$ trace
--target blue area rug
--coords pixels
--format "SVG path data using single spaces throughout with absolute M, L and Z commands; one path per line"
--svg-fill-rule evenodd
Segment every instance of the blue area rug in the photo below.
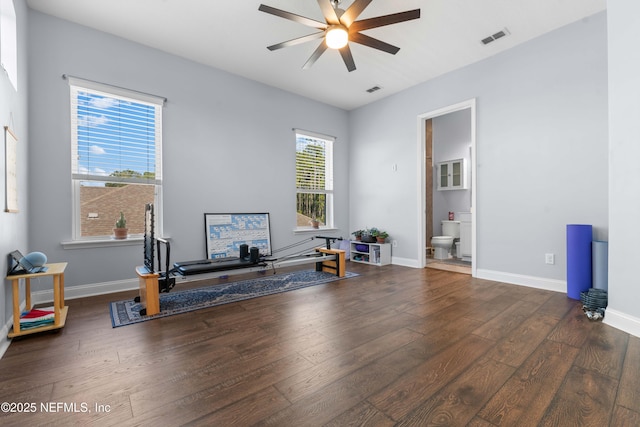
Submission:
M 326 272 L 317 272 L 313 270 L 304 270 L 222 284 L 212 285 L 206 287 L 160 294 L 160 313 L 148 316 L 141 316 L 139 312 L 142 306 L 132 300 L 125 300 L 110 303 L 110 311 L 113 327 L 119 327 L 154 319 L 197 310 L 238 301 L 299 289 L 357 276 L 356 273 L 345 272 L 345 277 L 341 278 Z

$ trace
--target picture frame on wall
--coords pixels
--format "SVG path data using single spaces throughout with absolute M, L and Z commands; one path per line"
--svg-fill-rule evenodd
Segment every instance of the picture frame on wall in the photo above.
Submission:
M 5 142 L 5 212 L 14 213 L 18 213 L 18 199 L 17 176 L 17 143 L 18 139 L 8 126 L 4 126 Z
M 261 256 L 271 256 L 271 244 L 269 213 L 204 213 L 206 247 L 206 259 L 215 259 L 236 258 L 240 257 L 240 245 L 245 244 L 251 247 L 257 247 Z

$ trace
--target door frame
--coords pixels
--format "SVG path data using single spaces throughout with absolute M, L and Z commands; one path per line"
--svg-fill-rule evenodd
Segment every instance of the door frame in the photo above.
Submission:
M 476 190 L 477 186 L 476 171 L 477 162 L 476 149 L 476 97 L 465 101 L 421 114 L 417 116 L 418 128 L 418 139 L 417 143 L 418 159 L 418 169 L 420 172 L 420 183 L 418 191 L 419 208 L 419 212 L 418 216 L 419 220 L 418 228 L 419 232 L 418 246 L 418 252 L 419 268 L 425 268 L 427 256 L 426 251 L 427 246 L 426 237 L 426 166 L 425 162 L 426 150 L 426 128 L 425 124 L 427 120 L 451 113 L 467 109 L 471 109 L 471 160 L 470 165 L 471 187 L 471 205 L 470 210 L 472 217 L 472 263 L 471 272 L 473 277 L 476 277 L 477 267 L 477 209 Z

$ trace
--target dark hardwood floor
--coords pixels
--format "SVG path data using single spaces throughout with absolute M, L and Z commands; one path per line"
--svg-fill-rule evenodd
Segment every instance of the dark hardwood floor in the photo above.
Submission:
M 14 403 L 13 408 L 35 409 L 35 413 L 0 413 L 0 425 L 96 425 L 309 426 L 390 425 L 513 426 L 640 426 L 640 339 L 585 317 L 578 302 L 568 299 L 565 294 L 476 279 L 460 273 L 393 266 L 379 267 L 348 263 L 348 270 L 359 273 L 360 277 L 113 329 L 110 322 L 108 302 L 136 295 L 132 292 L 66 301 L 70 312 L 64 330 L 14 340 L 0 362 L 0 402 Z

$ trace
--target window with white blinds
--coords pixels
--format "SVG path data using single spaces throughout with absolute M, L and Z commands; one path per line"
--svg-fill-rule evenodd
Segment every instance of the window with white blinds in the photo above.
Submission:
M 157 97 L 80 79 L 69 77 L 71 114 L 72 176 L 74 191 L 75 218 L 74 223 L 74 239 L 103 238 L 112 234 L 113 224 L 122 211 L 128 222 L 129 236 L 142 235 L 144 226 L 144 207 L 146 203 L 155 203 L 156 220 L 160 217 L 159 196 L 162 182 L 161 159 L 162 125 L 162 108 L 164 100 Z
M 17 34 L 16 15 L 13 0 L 0 0 L 0 66 L 6 73 L 14 89 L 18 91 L 17 40 Z
M 333 148 L 334 138 L 296 130 L 296 190 L 297 228 L 301 229 L 319 227 L 324 228 L 333 227 Z

